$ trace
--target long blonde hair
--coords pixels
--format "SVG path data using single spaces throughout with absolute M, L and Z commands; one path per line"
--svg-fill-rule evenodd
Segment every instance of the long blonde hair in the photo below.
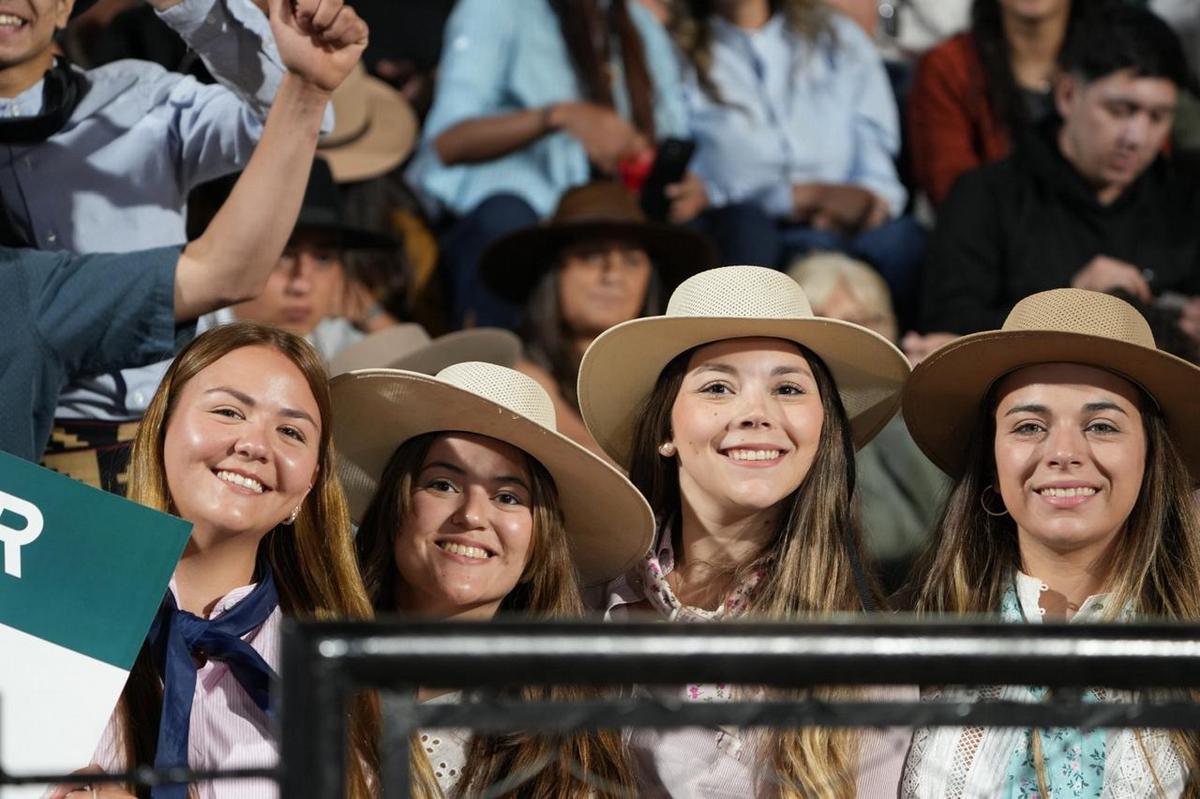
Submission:
M 774 538 L 755 562 L 743 565 L 745 571 L 763 565 L 765 573 L 747 612 L 760 617 L 792 620 L 837 612 L 851 612 L 878 607 L 880 600 L 874 581 L 862 570 L 862 536 L 850 509 L 855 477 L 854 451 L 849 424 L 832 376 L 818 356 L 797 344 L 810 366 L 817 383 L 824 414 L 817 454 L 803 483 L 781 502 L 786 512 L 781 514 Z M 773 734 L 765 763 L 777 776 L 779 797 L 854 797 L 861 736 L 856 731 L 809 728 Z M 681 505 L 677 464 L 659 455 L 657 445 L 671 438 L 671 412 L 695 348 L 679 355 L 663 369 L 636 425 L 629 478 L 644 493 L 663 526 L 679 518 Z M 818 693 L 827 697 L 843 693 L 829 689 Z
M 601 731 L 552 740 L 524 733 L 472 736 L 453 795 L 459 797 L 473 796 L 510 777 L 530 776 L 500 795 L 524 799 L 583 799 L 597 794 L 595 787 L 577 776 L 578 772 L 594 775 L 597 784 L 614 786 L 623 795 L 634 796 L 636 785 L 619 732 Z M 526 465 L 531 476 L 533 532 L 531 557 L 517 586 L 502 600 L 500 613 L 525 613 L 536 619 L 579 618 L 585 610 L 553 479 L 541 464 L 525 454 Z M 427 433 L 404 442 L 391 457 L 360 526 L 356 542 L 360 565 L 372 604 L 380 612 L 397 612 L 396 587 L 399 577 L 393 553 L 395 538 L 411 515 L 414 482 L 440 433 Z M 520 689 L 519 696 L 528 701 L 568 701 L 597 697 L 595 689 L 557 687 Z M 419 751 L 412 760 L 415 794 L 424 799 L 441 795 L 426 758 Z
M 1147 444 L 1145 469 L 1139 494 L 1114 547 L 1107 590 L 1113 599 L 1105 603 L 1104 616 L 1113 621 L 1127 608 L 1139 618 L 1200 621 L 1200 511 L 1190 484 L 1190 471 L 1173 444 L 1165 420 L 1153 399 L 1141 391 L 1140 407 Z M 1022 567 L 1015 522 L 1009 515 L 995 516 L 985 511 L 980 495 L 996 481 L 994 444 L 997 397 L 995 387 L 986 396 L 968 446 L 968 466 L 955 482 L 933 538 L 914 571 L 913 605 L 918 614 L 977 614 L 997 612 L 1015 571 Z M 1189 775 L 1200 774 L 1200 732 L 1175 730 L 1171 737 Z M 1183 795 L 1200 798 L 1200 784 L 1192 778 Z
M 330 433 L 332 416 L 327 374 L 318 353 L 300 337 L 267 325 L 240 322 L 211 329 L 194 340 L 173 362 L 147 410 L 132 448 L 129 499 L 163 512 L 175 512 L 164 465 L 164 443 L 167 428 L 183 388 L 197 374 L 227 354 L 246 347 L 267 347 L 284 355 L 303 373 L 320 411 L 321 428 L 317 477 L 292 526 L 274 528 L 259 544 L 259 554 L 269 564 L 278 590 L 281 610 L 291 616 L 309 619 L 368 619 L 373 614 L 357 569 L 347 505 L 334 468 L 335 457 Z M 121 698 L 126 758 L 131 765 L 153 764 L 162 702 L 161 680 L 143 647 Z M 372 697 L 355 699 L 349 722 L 350 752 L 347 788 L 351 799 L 366 799 L 373 795 L 370 786 L 378 783 L 378 706 Z

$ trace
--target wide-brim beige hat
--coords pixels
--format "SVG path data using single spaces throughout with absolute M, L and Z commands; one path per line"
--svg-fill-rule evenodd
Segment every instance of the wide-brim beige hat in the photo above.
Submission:
M 960 476 L 967 467 L 968 447 L 988 392 L 999 379 L 1020 368 L 1044 363 L 1072 363 L 1098 367 L 1126 378 L 1144 389 L 1163 411 L 1172 439 L 1196 480 L 1200 480 L 1200 369 L 1187 361 L 1157 349 L 1149 324 L 1135 308 L 1114 296 L 1069 287 L 1033 294 L 1015 305 L 1000 330 L 975 333 L 947 343 L 924 359 L 914 370 L 903 396 L 903 414 L 913 439 L 933 462 L 952 477 Z
M 468 361 L 479 361 L 505 366 L 514 365 L 521 353 L 521 341 L 513 332 L 497 328 L 475 328 L 454 332 L 432 339 L 420 324 L 406 323 L 387 328 L 370 335 L 340 352 L 329 363 L 329 374 L 333 376 L 360 369 L 379 368 L 400 369 L 433 375 L 452 364 Z
M 384 175 L 399 166 L 413 149 L 419 131 L 416 115 L 405 98 L 385 82 L 369 75 L 359 63 L 332 95 L 335 119 L 335 129 L 320 139 L 317 154 L 326 159 L 338 183 L 356 182 Z
M 572 553 L 584 585 L 600 584 L 629 570 L 650 548 L 655 528 L 653 515 L 645 499 L 617 469 L 556 431 L 555 407 L 543 388 L 525 374 L 492 364 L 470 362 L 453 365 L 432 376 L 401 370 L 375 369 L 352 372 L 335 377 L 330 384 L 334 409 L 333 432 L 339 455 L 339 473 L 355 524 L 359 523 L 377 489 L 385 466 L 399 445 L 420 434 L 445 431 L 467 432 L 494 438 L 524 451 L 547 470 L 555 482 Z
M 604 451 L 623 467 L 629 469 L 635 424 L 663 369 L 674 357 L 695 347 L 722 340 L 755 337 L 776 338 L 796 342 L 818 355 L 829 369 L 847 414 L 856 448 L 864 445 L 894 416 L 899 406 L 900 392 L 910 370 L 908 360 L 892 343 L 873 331 L 853 323 L 815 316 L 802 289 L 784 273 L 757 266 L 728 266 L 702 272 L 683 282 L 671 296 L 665 315 L 634 320 L 619 324 L 600 335 L 587 350 L 581 364 L 578 383 L 580 408 L 587 427 Z

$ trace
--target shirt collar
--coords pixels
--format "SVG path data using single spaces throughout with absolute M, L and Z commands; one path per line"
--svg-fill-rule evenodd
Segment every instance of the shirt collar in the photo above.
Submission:
M 31 117 L 40 114 L 43 108 L 44 78 L 13 98 L 0 98 L 0 116 L 9 117 Z
M 1040 624 L 1044 617 L 1044 610 L 1040 605 L 1040 594 L 1048 590 L 1048 586 L 1036 577 L 1017 571 L 1015 577 L 1015 581 L 1020 609 L 1027 621 Z M 1089 622 L 1102 620 L 1109 594 L 1104 593 L 1089 596 L 1081 605 L 1079 609 L 1071 618 L 1069 622 Z
M 252 583 L 234 589 L 227 593 L 213 605 L 212 611 L 206 617 L 211 620 L 232 609 L 239 602 L 252 592 L 258 583 Z M 178 607 L 179 597 L 175 578 L 171 577 L 168 588 L 173 595 Z

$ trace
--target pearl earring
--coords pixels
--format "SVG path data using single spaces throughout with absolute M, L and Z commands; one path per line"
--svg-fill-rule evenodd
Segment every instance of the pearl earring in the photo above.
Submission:
M 676 451 L 676 447 L 673 442 L 668 441 L 663 443 L 657 448 L 660 455 L 666 458 L 669 458 L 675 455 Z
M 289 525 L 293 525 L 298 517 L 301 507 L 300 505 L 297 505 L 289 516 L 285 521 L 284 524 Z

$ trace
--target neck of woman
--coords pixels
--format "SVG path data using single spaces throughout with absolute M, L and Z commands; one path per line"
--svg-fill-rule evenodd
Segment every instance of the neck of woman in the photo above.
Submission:
M 249 535 L 240 535 L 216 538 L 207 536 L 203 530 L 194 530 L 174 575 L 179 608 L 205 619 L 218 601 L 234 589 L 248 585 L 253 579 L 260 537 Z
M 755 561 L 774 539 L 780 509 L 776 507 L 750 513 L 725 514 L 702 510 L 683 497 L 678 542 L 674 555 L 674 567 L 668 580 L 679 601 L 686 605 L 712 610 L 718 608 L 735 585 L 737 572 Z
M 1023 18 L 1009 13 L 1004 14 L 1002 22 L 1011 57 L 1011 66 L 1015 80 L 1020 87 L 1037 91 L 1045 91 L 1049 89 L 1051 79 L 1055 71 L 1058 54 L 1065 36 L 1070 12 L 1068 7 L 1053 15 L 1034 19 Z
M 771 17 L 770 4 L 768 0 L 725 0 L 718 7 L 718 13 L 734 26 L 747 30 L 758 30 L 768 23 Z
M 1039 580 L 1048 588 L 1039 594 L 1039 602 L 1048 619 L 1071 619 L 1088 597 L 1104 592 L 1108 584 L 1111 571 L 1111 546 L 1106 546 L 1098 552 L 1094 550 L 1059 552 L 1043 547 L 1023 544 L 1021 548 L 1022 571 Z

